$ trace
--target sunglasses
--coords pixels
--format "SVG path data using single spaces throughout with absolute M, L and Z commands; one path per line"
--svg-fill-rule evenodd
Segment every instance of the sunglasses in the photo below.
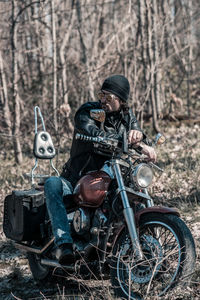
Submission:
M 101 92 L 98 92 L 98 98 L 100 101 L 105 99 L 108 103 L 113 101 L 114 99 L 118 99 L 115 95 L 108 93 L 104 93 L 103 91 L 99 91 Z

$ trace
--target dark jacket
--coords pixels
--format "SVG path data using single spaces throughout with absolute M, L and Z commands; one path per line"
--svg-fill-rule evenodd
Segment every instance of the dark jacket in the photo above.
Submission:
M 100 103 L 98 102 L 89 102 L 82 105 L 78 110 L 75 115 L 74 119 L 75 123 L 74 134 L 70 153 L 70 157 L 63 167 L 63 170 L 61 175 L 71 182 L 74 187 L 79 178 L 89 171 L 96 170 L 100 169 L 105 161 L 109 158 L 106 156 L 97 154 L 94 147 L 92 143 L 75 139 L 76 133 L 79 133 L 94 137 L 99 136 L 104 136 L 121 140 L 122 136 L 124 130 L 128 131 L 134 129 L 142 131 L 139 126 L 136 119 L 131 110 L 130 110 L 125 114 L 122 112 L 115 112 L 107 114 L 105 119 L 104 128 L 105 132 L 100 129 L 100 122 L 95 120 L 90 117 L 90 109 L 96 109 L 101 108 Z M 148 143 L 146 140 L 146 136 L 143 133 L 144 142 Z

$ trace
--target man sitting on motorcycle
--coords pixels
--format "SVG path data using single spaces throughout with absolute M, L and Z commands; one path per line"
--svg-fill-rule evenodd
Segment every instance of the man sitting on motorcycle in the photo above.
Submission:
M 76 132 L 94 137 L 99 136 L 117 139 L 121 141 L 124 130 L 126 130 L 129 144 L 133 144 L 133 147 L 138 148 L 139 146 L 141 152 L 146 155 L 152 161 L 156 161 L 156 154 L 154 148 L 148 145 L 148 141 L 145 135 L 140 128 L 135 117 L 129 108 L 127 102 L 129 97 L 130 87 L 128 79 L 121 75 L 114 75 L 105 79 L 98 95 L 99 102 L 88 102 L 82 105 L 75 114 L 74 122 L 75 124 L 73 140 L 69 160 L 65 163 L 60 177 L 50 177 L 45 183 L 45 190 L 46 202 L 49 215 L 56 244 L 60 249 L 59 263 L 63 264 L 72 263 L 74 259 L 73 252 L 73 241 L 70 232 L 69 224 L 65 207 L 63 201 L 63 196 L 73 193 L 73 188 L 78 180 L 89 171 L 100 169 L 108 157 L 98 153 L 92 143 L 87 143 L 75 139 Z M 90 117 L 90 109 L 101 109 L 106 112 L 106 116 L 103 130 L 101 127 L 101 123 Z

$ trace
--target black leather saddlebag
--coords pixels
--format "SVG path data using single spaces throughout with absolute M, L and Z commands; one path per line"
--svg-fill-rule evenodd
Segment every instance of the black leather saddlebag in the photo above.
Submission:
M 4 209 L 3 230 L 7 238 L 17 241 L 30 241 L 36 239 L 40 236 L 40 230 L 41 224 L 43 224 L 45 220 L 46 208 L 44 200 L 44 195 L 43 191 L 41 191 L 34 189 L 19 191 L 13 191 L 12 194 L 7 196 L 4 201 Z

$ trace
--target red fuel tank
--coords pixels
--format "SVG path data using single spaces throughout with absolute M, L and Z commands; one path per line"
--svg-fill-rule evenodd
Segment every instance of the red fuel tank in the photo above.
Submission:
M 74 191 L 74 200 L 79 206 L 90 207 L 99 207 L 102 203 L 104 199 L 108 189 L 111 179 L 108 174 L 103 171 L 92 171 L 80 179 L 76 185 Z

